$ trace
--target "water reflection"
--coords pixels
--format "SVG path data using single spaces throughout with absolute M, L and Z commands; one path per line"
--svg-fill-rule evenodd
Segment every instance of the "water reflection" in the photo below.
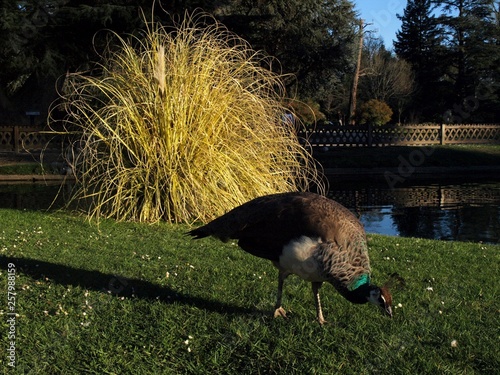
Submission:
M 402 188 L 390 189 L 382 184 L 378 185 L 371 183 L 369 187 L 358 184 L 342 185 L 342 188 L 334 185 L 330 192 L 330 196 L 357 213 L 368 232 L 373 233 L 438 239 L 498 243 L 500 239 L 500 181 L 481 182 L 456 184 L 434 184 L 407 186 Z

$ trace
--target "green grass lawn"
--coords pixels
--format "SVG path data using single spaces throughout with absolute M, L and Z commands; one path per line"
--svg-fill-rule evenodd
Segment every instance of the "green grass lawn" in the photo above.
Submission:
M 416 163 L 422 167 L 459 167 L 482 166 L 500 166 L 500 145 L 457 145 L 455 146 L 433 146 L 425 147 L 405 146 L 383 147 L 330 147 L 328 151 L 316 150 L 312 155 L 326 168 L 367 168 L 382 167 L 395 168 L 399 166 L 402 158 Z
M 425 158 L 420 166 L 425 167 L 457 167 L 480 166 L 500 166 L 500 145 L 458 145 L 454 146 L 433 146 L 425 147 L 405 146 L 383 147 L 331 147 L 326 152 L 321 149 L 314 150 L 313 155 L 325 168 L 369 168 L 380 167 L 397 168 L 401 162 L 401 158 L 408 160 L 413 152 L 425 149 Z M 45 163 L 42 168 L 41 164 L 33 161 L 29 162 L 23 161 L 15 164 L 5 165 L 0 165 L 0 175 L 16 174 L 20 175 L 27 174 L 48 174 L 61 173 L 54 169 L 50 162 L 55 160 L 62 161 L 56 155 L 52 154 L 45 157 Z M 416 159 L 419 164 L 420 159 Z
M 28 163 L 12 164 L 10 165 L 0 166 L 0 175 L 40 175 L 45 173 L 49 170 L 46 165 L 44 168 L 41 164 L 34 162 Z
M 71 214 L 8 210 L 0 210 L 0 236 L 1 350 L 0 367 L 5 373 L 32 374 L 304 374 L 495 374 L 500 367 L 498 344 L 500 337 L 500 285 L 498 281 L 500 246 L 471 243 L 447 242 L 370 235 L 371 258 L 375 282 L 384 282 L 388 274 L 398 272 L 406 281 L 406 288 L 393 291 L 395 311 L 394 319 L 383 316 L 373 305 L 351 305 L 326 284 L 322 289 L 322 300 L 328 325 L 321 327 L 315 322 L 315 311 L 310 285 L 293 276 L 285 282 L 284 307 L 290 311 L 290 320 L 272 319 L 271 314 L 275 298 L 277 273 L 269 262 L 248 255 L 231 243 L 225 244 L 209 239 L 194 241 L 185 236 L 186 226 L 165 224 L 151 225 L 103 221 L 99 227 Z M 15 269 L 15 338 L 16 368 L 10 370 L 7 349 L 10 344 L 7 333 L 12 325 L 7 304 L 9 269 Z

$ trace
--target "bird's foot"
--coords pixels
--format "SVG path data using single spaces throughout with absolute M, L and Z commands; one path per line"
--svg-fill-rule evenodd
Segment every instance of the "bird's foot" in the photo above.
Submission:
M 319 312 L 318 310 L 317 318 L 316 318 L 319 324 L 322 326 L 326 324 L 328 324 L 329 323 L 325 320 L 321 310 Z
M 321 316 L 317 317 L 317 319 L 318 323 L 322 326 L 326 324 L 328 324 L 328 320 L 327 322 L 322 316 Z
M 281 307 L 276 308 L 274 312 L 274 318 L 281 317 L 287 319 L 286 311 L 280 306 Z

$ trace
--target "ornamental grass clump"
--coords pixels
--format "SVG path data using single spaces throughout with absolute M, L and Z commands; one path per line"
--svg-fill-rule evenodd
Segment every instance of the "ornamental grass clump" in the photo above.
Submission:
M 77 73 L 68 75 L 62 104 L 68 115 L 65 123 L 78 133 L 77 151 L 73 166 L 78 185 L 73 200 L 90 202 L 87 211 L 90 218 L 110 217 L 121 220 L 188 222 L 199 221 L 205 222 L 254 197 L 271 193 L 307 189 L 311 182 L 318 183 L 318 174 L 311 156 L 299 143 L 296 134 L 297 123 L 287 120 L 283 85 L 280 77 L 272 72 L 269 65 L 272 61 L 251 49 L 247 43 L 213 20 L 207 27 L 205 16 L 188 17 L 171 30 L 156 23 L 149 23 L 141 37 L 113 35 L 117 45 L 107 51 L 98 67 L 100 74 Z

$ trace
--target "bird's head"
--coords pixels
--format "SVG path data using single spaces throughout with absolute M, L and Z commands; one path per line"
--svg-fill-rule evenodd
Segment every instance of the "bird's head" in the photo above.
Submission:
M 392 273 L 386 283 L 382 287 L 378 287 L 372 284 L 367 298 L 368 302 L 370 302 L 380 307 L 384 313 L 392 317 L 392 296 L 390 292 L 389 288 L 395 288 L 401 289 L 405 287 L 405 280 L 397 273 Z
M 392 297 L 389 290 L 386 286 L 381 287 L 373 286 L 369 292 L 368 301 L 369 302 L 380 307 L 383 311 L 385 313 L 392 317 Z

